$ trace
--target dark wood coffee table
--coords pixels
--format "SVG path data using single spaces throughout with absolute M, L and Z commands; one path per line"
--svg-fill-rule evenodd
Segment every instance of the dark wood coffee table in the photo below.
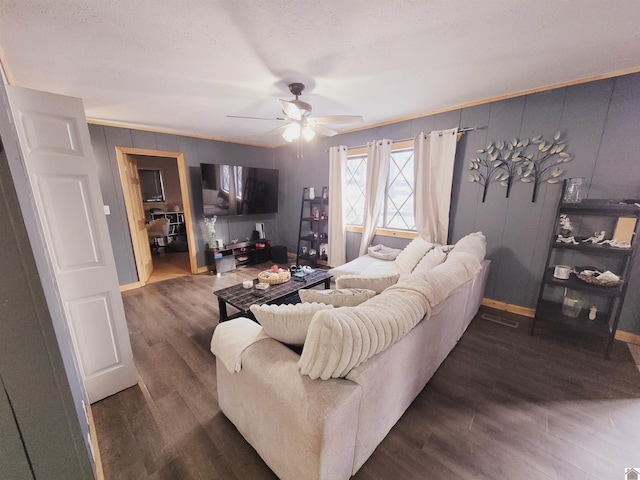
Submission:
M 250 309 L 251 305 L 259 304 L 275 304 L 298 303 L 300 302 L 298 291 L 305 288 L 310 288 L 324 283 L 326 289 L 330 288 L 330 283 L 332 276 L 323 270 L 317 269 L 303 277 L 303 281 L 297 281 L 293 279 L 281 284 L 271 285 L 265 290 L 258 290 L 254 288 L 249 289 L 245 289 L 242 283 L 212 292 L 217 296 L 220 316 L 220 322 L 225 321 L 238 316 L 246 316 L 253 318 Z M 229 316 L 227 312 L 227 303 L 239 310 L 239 313 Z M 258 279 L 253 279 L 254 285 L 258 283 Z

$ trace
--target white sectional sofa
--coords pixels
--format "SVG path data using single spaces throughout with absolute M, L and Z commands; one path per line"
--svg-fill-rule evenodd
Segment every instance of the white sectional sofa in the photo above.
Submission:
M 322 479 L 331 480 L 347 479 L 358 471 L 427 383 L 439 366 L 455 346 L 480 307 L 490 264 L 484 257 L 485 238 L 480 232 L 461 239 L 439 264 L 406 272 L 413 260 L 398 263 L 400 278 L 394 285 L 356 306 L 319 310 L 311 319 L 301 355 L 282 343 L 266 335 L 260 326 L 241 319 L 225 322 L 217 327 L 212 340 L 212 350 L 217 359 L 218 400 L 221 409 L 279 478 L 286 480 Z M 338 288 L 360 280 L 348 264 L 336 272 Z M 369 270 L 371 275 L 388 276 L 393 269 L 387 260 L 378 270 Z M 231 338 L 236 347 L 230 363 L 223 338 Z M 362 258 L 355 260 L 363 270 L 378 262 Z

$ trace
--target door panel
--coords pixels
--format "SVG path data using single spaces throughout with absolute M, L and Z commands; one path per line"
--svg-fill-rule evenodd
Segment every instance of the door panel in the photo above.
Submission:
M 76 359 L 90 403 L 136 384 L 136 375 L 124 310 L 120 293 L 106 220 L 104 214 L 97 170 L 81 101 L 77 99 L 10 86 L 7 90 L 19 140 L 24 164 L 30 183 L 41 231 L 48 249 L 48 257 L 54 273 L 60 303 L 63 307 Z
M 101 253 L 102 249 L 99 243 L 100 239 L 94 236 L 95 229 L 91 215 L 95 208 L 91 205 L 87 205 L 91 200 L 87 194 L 87 176 L 73 178 L 50 175 L 37 177 L 39 188 L 37 192 L 41 197 L 41 203 L 44 209 L 46 223 L 52 223 L 56 226 L 46 225 L 54 238 L 53 245 L 54 251 L 53 260 L 59 271 L 81 268 L 104 266 Z
M 144 286 L 153 272 L 153 261 L 146 226 L 146 221 L 140 185 L 137 163 L 132 156 L 126 155 L 127 166 L 127 170 L 132 202 L 132 212 L 134 219 L 136 230 L 135 238 L 139 245 L 138 252 L 139 252 L 142 270 L 139 274 L 139 279 Z

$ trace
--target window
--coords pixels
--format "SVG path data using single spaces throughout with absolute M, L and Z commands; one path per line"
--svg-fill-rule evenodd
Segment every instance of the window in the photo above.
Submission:
M 157 169 L 138 169 L 138 176 L 140 184 L 141 193 L 143 202 L 165 202 L 165 195 L 163 183 L 162 171 Z
M 366 168 L 367 158 L 366 153 L 364 154 L 349 156 L 347 160 L 346 171 L 346 193 L 345 197 L 346 209 L 346 223 L 352 225 L 362 225 L 363 221 L 364 204 L 366 187 Z
M 378 221 L 378 228 L 383 228 L 415 231 L 414 203 L 414 160 L 413 141 L 396 144 L 392 150 L 384 202 L 380 217 Z M 364 201 L 366 194 L 366 173 L 367 157 L 366 152 L 358 151 L 348 156 L 346 168 L 346 189 L 345 193 L 346 213 L 346 224 L 362 226 L 364 211 Z
M 220 174 L 221 180 L 220 189 L 228 193 L 229 193 L 230 189 L 230 174 L 231 166 L 229 165 L 222 165 L 221 168 L 221 176 Z

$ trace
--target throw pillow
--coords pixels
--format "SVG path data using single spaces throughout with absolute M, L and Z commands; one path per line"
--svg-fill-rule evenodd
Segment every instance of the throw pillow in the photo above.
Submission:
M 380 293 L 390 286 L 396 284 L 401 274 L 397 273 L 392 275 L 373 276 L 355 275 L 344 275 L 336 279 L 336 286 L 338 289 L 351 288 L 356 288 L 373 290 L 378 294 Z
M 486 238 L 482 232 L 476 232 L 467 235 L 459 240 L 454 247 L 453 252 L 463 252 L 472 254 L 481 262 L 484 258 L 486 254 Z
M 423 256 L 423 257 L 416 266 L 413 272 L 418 273 L 423 273 L 430 270 L 445 261 L 447 254 L 442 246 L 438 246 L 433 248 Z
M 334 306 L 318 303 L 301 303 L 297 304 L 269 305 L 253 305 L 249 308 L 258 322 L 269 336 L 283 343 L 294 345 L 303 345 L 306 337 L 309 325 L 315 313 L 320 310 L 330 309 Z
M 298 292 L 302 302 L 315 302 L 332 305 L 335 307 L 348 306 L 356 306 L 376 295 L 375 291 L 367 289 L 362 289 L 354 288 L 352 289 L 330 289 L 324 290 L 302 289 Z
M 376 245 L 368 247 L 368 255 L 372 257 L 384 260 L 395 260 L 395 259 L 401 251 L 401 249 L 397 249 L 391 248 L 381 244 Z
M 434 244 L 425 240 L 420 237 L 416 237 L 402 250 L 396 258 L 395 261 L 402 273 L 411 273 L 412 271 L 425 254 L 434 246 Z

